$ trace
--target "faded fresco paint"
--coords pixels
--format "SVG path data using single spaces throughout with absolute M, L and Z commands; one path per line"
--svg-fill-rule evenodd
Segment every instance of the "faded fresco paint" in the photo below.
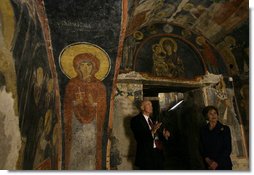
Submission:
M 110 69 L 110 59 L 106 52 L 97 46 L 87 43 L 79 43 L 68 46 L 64 49 L 60 56 L 60 61 L 63 72 L 70 78 L 65 90 L 64 101 L 64 107 L 65 137 L 65 169 L 79 170 L 84 169 L 86 170 L 101 169 L 102 163 L 102 145 L 103 125 L 105 121 L 107 105 L 106 102 L 106 86 L 100 81 L 106 77 Z M 75 74 L 71 71 L 74 70 Z

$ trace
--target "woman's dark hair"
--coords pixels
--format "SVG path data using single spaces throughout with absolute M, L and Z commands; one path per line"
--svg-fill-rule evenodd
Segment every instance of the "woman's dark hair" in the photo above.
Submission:
M 215 110 L 218 116 L 219 112 L 218 114 L 218 110 L 215 106 L 209 105 L 211 106 L 207 106 L 203 108 L 202 113 L 204 117 L 207 117 L 208 112 L 211 110 Z

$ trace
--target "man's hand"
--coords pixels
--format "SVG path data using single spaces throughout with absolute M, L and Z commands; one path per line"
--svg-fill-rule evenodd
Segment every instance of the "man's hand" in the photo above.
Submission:
M 160 122 L 156 121 L 156 122 L 153 126 L 151 130 L 153 135 L 155 134 L 160 127 L 162 123 L 163 122 Z

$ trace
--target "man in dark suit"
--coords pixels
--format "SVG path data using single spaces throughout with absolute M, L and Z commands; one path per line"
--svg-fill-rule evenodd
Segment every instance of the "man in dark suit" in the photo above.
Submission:
M 141 103 L 141 113 L 131 119 L 131 128 L 134 134 L 135 139 L 137 144 L 135 163 L 135 165 L 141 170 L 160 170 L 164 169 L 163 162 L 164 158 L 163 156 L 163 152 L 161 143 L 159 139 L 160 138 L 157 131 L 160 127 L 162 123 L 156 121 L 154 124 L 151 120 L 150 117 L 153 111 L 152 105 L 151 101 L 146 100 Z M 162 134 L 167 140 L 170 135 L 169 131 L 165 129 L 164 128 Z

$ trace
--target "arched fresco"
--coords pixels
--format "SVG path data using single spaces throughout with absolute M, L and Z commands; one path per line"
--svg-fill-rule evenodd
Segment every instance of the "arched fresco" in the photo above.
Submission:
M 234 130 L 234 139 L 233 170 L 248 170 L 248 149 L 249 123 L 250 118 L 249 113 L 249 15 L 248 0 L 179 0 L 175 1 L 161 0 L 123 0 L 119 1 L 111 0 L 104 1 L 100 0 L 33 0 L 0 0 L 0 113 L 1 121 L 0 154 L 4 156 L 0 162 L 0 169 L 33 169 L 44 170 L 65 169 L 68 147 L 65 141 L 65 107 L 69 102 L 64 102 L 69 91 L 67 87 L 73 78 L 77 75 L 74 69 L 68 74 L 68 67 L 73 69 L 73 61 L 59 63 L 59 57 L 63 49 L 76 44 L 84 44 L 103 49 L 109 58 L 107 63 L 101 62 L 104 71 L 96 73 L 93 83 L 105 89 L 98 90 L 97 86 L 91 90 L 92 97 L 84 97 L 81 92 L 80 104 L 92 103 L 94 99 L 106 104 L 99 110 L 105 112 L 105 117 L 102 126 L 101 144 L 85 155 L 93 156 L 100 152 L 91 165 L 79 167 L 78 157 L 74 158 L 74 167 L 80 169 L 110 169 L 129 170 L 136 169 L 133 165 L 134 153 L 134 144 L 132 134 L 129 128 L 129 119 L 138 112 L 136 105 L 143 97 L 143 89 L 152 84 L 158 90 L 178 91 L 206 86 L 215 83 L 217 75 L 221 74 L 225 80 L 232 79 L 231 83 L 226 82 L 227 100 L 221 100 L 217 103 L 218 96 L 213 86 L 208 88 L 209 93 L 203 93 L 208 104 L 216 103 L 220 108 L 221 119 L 230 124 L 240 124 L 240 136 L 238 125 Z M 96 50 L 85 48 L 85 52 L 73 51 L 72 59 L 77 53 L 84 54 L 96 54 Z M 87 136 L 95 135 L 95 124 L 88 123 L 94 126 Z M 95 110 L 94 106 L 90 104 L 91 110 L 87 116 L 94 114 Z M 89 67 L 88 63 L 81 63 L 84 72 L 85 66 Z M 98 93 L 105 97 L 97 99 Z M 79 86 L 86 90 L 86 84 Z M 85 147 L 90 146 L 80 140 Z M 246 145 L 243 143 L 245 133 Z M 100 162 L 95 165 L 96 158 Z M 102 56 L 95 55 L 99 60 Z M 198 100 L 203 100 L 197 95 Z
M 172 78 L 193 78 L 199 75 L 205 74 L 205 70 L 203 66 L 201 58 L 195 50 L 191 48 L 188 44 L 181 40 L 172 36 L 168 35 L 156 35 L 158 36 L 153 36 L 143 42 L 136 52 L 134 63 L 134 70 L 138 72 L 146 72 L 156 76 L 162 76 Z M 188 66 L 190 64 L 194 66 L 192 68 Z
M 177 25 L 166 23 L 156 23 L 134 32 L 126 38 L 122 65 L 122 69 L 127 71 L 132 70 L 139 72 L 147 73 L 154 76 L 158 76 L 170 78 L 175 78 L 192 79 L 198 76 L 203 75 L 208 71 L 215 74 L 222 74 L 227 75 L 228 71 L 224 61 L 220 54 L 210 42 L 206 38 Z

